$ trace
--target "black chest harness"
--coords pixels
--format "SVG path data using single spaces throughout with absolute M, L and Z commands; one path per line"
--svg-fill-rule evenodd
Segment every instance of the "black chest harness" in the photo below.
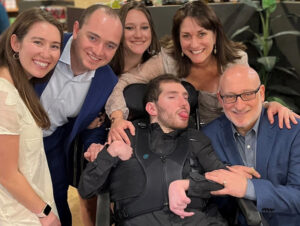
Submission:
M 133 147 L 134 151 L 134 157 L 127 161 L 121 163 L 120 167 L 116 168 L 111 176 L 110 189 L 111 198 L 115 203 L 115 215 L 120 220 L 159 210 L 168 205 L 168 188 L 170 183 L 175 180 L 182 179 L 182 174 L 184 165 L 191 151 L 187 136 L 187 132 L 183 132 L 178 138 L 174 149 L 169 155 L 162 155 L 155 153 L 150 150 L 150 133 L 147 126 L 136 126 L 136 147 Z

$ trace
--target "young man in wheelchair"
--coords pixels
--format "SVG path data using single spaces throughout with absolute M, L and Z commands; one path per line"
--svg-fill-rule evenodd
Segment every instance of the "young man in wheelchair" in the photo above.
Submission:
M 134 137 L 127 133 L 131 142 L 131 147 L 122 141 L 115 141 L 108 145 L 93 144 L 84 155 L 90 162 L 83 173 L 79 185 L 79 193 L 85 199 L 97 193 L 109 191 L 111 199 L 114 204 L 114 214 L 118 225 L 141 225 L 145 226 L 164 225 L 227 225 L 226 221 L 217 214 L 213 215 L 207 211 L 207 204 L 210 192 L 222 189 L 223 185 L 205 179 L 203 173 L 219 169 L 225 169 L 224 165 L 217 157 L 213 150 L 209 140 L 202 132 L 188 127 L 190 108 L 187 91 L 178 79 L 171 75 L 165 74 L 151 81 L 148 85 L 145 97 L 145 108 L 149 116 L 149 120 L 138 120 L 133 122 L 137 132 Z M 181 208 L 189 211 L 180 214 L 172 207 L 176 205 L 176 196 L 168 194 L 169 185 L 184 178 L 188 197 Z M 247 167 L 244 167 L 244 174 L 251 178 L 251 174 L 258 175 Z

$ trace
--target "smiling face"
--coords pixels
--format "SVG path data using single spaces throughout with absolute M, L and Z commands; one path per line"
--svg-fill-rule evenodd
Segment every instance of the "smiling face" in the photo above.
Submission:
M 259 117 L 262 109 L 262 104 L 264 100 L 264 85 L 259 86 L 260 84 L 259 76 L 254 70 L 249 67 L 241 65 L 236 65 L 226 70 L 222 76 L 220 82 L 220 90 L 218 95 L 219 103 L 223 106 L 224 112 L 229 120 L 233 123 L 238 131 L 243 135 L 244 135 L 252 128 Z M 228 104 L 224 103 L 220 96 L 231 95 L 236 95 L 249 92 L 255 91 L 259 87 L 260 87 L 259 91 L 256 94 L 254 99 L 247 101 L 243 101 L 239 96 L 236 102 Z
M 80 29 L 79 27 L 79 23 L 76 21 L 73 28 L 73 40 L 71 48 L 71 66 L 74 74 L 76 75 L 81 74 L 90 70 L 95 70 L 100 67 L 106 65 L 110 62 L 116 51 L 120 42 L 122 34 L 122 26 L 120 20 L 116 17 L 108 14 L 104 11 L 102 9 L 98 9 L 89 16 L 84 23 Z
M 27 33 L 21 41 L 14 33 L 11 38 L 11 46 L 14 51 L 19 54 L 19 59 L 21 64 L 24 69 L 28 74 L 28 78 L 34 77 L 41 78 L 45 76 L 56 64 L 60 56 L 61 37 L 58 29 L 53 25 L 47 22 L 37 22 L 32 25 Z
M 160 85 L 161 94 L 160 92 L 157 102 L 148 102 L 146 105 L 146 109 L 149 114 L 151 119 L 151 123 L 157 122 L 165 133 L 167 133 L 177 129 L 183 129 L 187 127 L 188 123 L 190 110 L 190 106 L 188 100 L 188 94 L 186 90 L 181 83 L 169 82 L 162 82 Z
M 149 47 L 151 43 L 152 38 L 150 25 L 148 20 L 144 13 L 142 11 L 135 9 L 131 9 L 128 13 L 126 17 L 124 29 L 124 47 L 127 52 L 133 54 L 142 56 L 144 53 Z
M 192 62 L 194 64 L 204 64 L 210 61 L 213 56 L 212 53 L 216 39 L 214 32 L 210 30 L 207 30 L 199 25 L 195 19 L 191 17 L 186 17 L 182 22 L 180 29 L 180 43 L 182 51 Z

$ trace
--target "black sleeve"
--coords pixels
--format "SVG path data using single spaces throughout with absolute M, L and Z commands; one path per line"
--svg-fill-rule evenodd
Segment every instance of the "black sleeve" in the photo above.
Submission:
M 219 190 L 224 188 L 223 185 L 217 183 L 212 181 L 207 180 L 204 176 L 196 172 L 191 172 L 189 178 L 188 178 L 190 182 L 188 192 L 188 196 L 191 196 L 203 198 L 207 198 L 211 197 L 211 196 L 210 192 L 213 191 Z
M 200 142 L 193 142 L 194 147 L 193 148 L 194 152 L 192 153 L 195 155 L 201 166 L 204 170 L 206 172 L 212 171 L 218 169 L 226 169 L 225 165 L 222 162 L 218 157 L 214 150 L 208 137 L 204 135 L 201 131 L 197 131 L 195 132 L 199 132 L 196 137 L 196 140 Z
M 105 147 L 98 155 L 95 161 L 89 163 L 83 172 L 80 179 L 78 190 L 82 198 L 89 198 L 105 189 L 106 180 L 107 180 L 109 175 L 112 168 L 116 166 L 119 159 L 118 157 L 113 157 L 107 152 L 107 148 Z
M 192 131 L 189 135 L 190 141 L 189 141 L 192 146 L 192 156 L 195 160 L 197 162 L 196 167 L 198 164 L 198 172 L 190 172 L 189 178 L 190 184 L 188 191 L 188 196 L 194 196 L 204 198 L 210 198 L 210 191 L 220 190 L 224 187 L 219 184 L 208 180 L 200 173 L 212 171 L 218 169 L 226 169 L 225 165 L 220 161 L 214 151 L 209 138 L 204 135 L 201 131 Z

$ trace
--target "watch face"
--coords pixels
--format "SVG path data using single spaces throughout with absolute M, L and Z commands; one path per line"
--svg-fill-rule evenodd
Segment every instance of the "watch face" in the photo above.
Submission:
M 48 216 L 51 210 L 51 206 L 47 205 L 44 210 L 43 213 L 47 216 Z

